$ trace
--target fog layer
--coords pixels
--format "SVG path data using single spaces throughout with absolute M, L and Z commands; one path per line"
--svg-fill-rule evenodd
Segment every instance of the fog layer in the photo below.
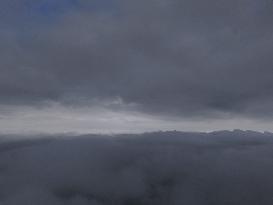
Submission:
M 272 194 L 273 190 L 273 134 L 237 130 L 233 132 L 223 131 L 208 133 L 194 133 L 170 132 L 147 133 L 140 135 L 99 136 L 94 135 L 65 137 L 61 136 L 45 137 L 41 139 L 11 140 L 6 136 L 1 136 L 0 151 L 0 205 L 27 205 L 31 204 L 40 205 L 140 205 L 179 205 L 183 204 L 190 205 L 229 205 L 233 204 L 248 205 L 265 205 L 273 204 Z

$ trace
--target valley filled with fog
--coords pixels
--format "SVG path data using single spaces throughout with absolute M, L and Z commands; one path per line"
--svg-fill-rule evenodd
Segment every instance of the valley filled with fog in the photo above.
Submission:
M 7 205 L 89 205 L 150 205 L 154 204 L 161 205 L 228 205 L 232 204 L 247 205 L 268 205 L 273 203 L 273 134 L 236 130 L 234 131 L 220 131 L 208 133 L 197 133 L 170 131 L 139 134 L 125 134 L 112 136 L 102 135 L 92 135 L 72 136 L 56 135 L 25 138 L 2 136 L 0 146 L 0 205 Z

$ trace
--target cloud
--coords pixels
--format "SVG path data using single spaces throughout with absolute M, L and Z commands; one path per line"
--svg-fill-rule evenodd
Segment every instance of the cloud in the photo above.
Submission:
M 103 136 L 81 136 L 69 138 L 60 136 L 56 138 L 45 139 L 9 140 L 2 141 L 0 145 L 0 203 L 4 205 L 21 204 L 51 204 L 55 205 L 68 204 L 84 205 L 89 204 L 101 204 L 105 205 L 112 204 L 180 204 L 185 203 L 190 205 L 209 204 L 268 204 L 272 203 L 273 180 L 271 176 L 273 166 L 271 158 L 273 141 L 271 133 L 261 133 L 237 130 L 233 132 L 223 131 L 208 133 L 190 133 L 170 132 L 148 133 L 140 135 L 120 135 L 115 137 Z
M 271 118 L 272 108 L 272 62 L 271 57 L 272 51 L 272 29 L 271 24 L 273 9 L 272 2 L 267 0 L 258 1 L 252 0 L 221 1 L 211 0 L 205 2 L 200 0 L 166 1 L 162 0 L 134 1 L 119 1 L 111 1 L 111 7 L 100 3 L 100 9 L 80 1 L 77 6 L 62 12 L 51 21 L 46 23 L 38 20 L 34 23 L 23 19 L 30 29 L 21 29 L 11 24 L 9 20 L 4 20 L 9 27 L 0 32 L 1 49 L 5 54 L 1 56 L 1 64 L 0 91 L 2 104 L 38 104 L 45 101 L 52 101 L 77 105 L 87 104 L 94 99 L 106 99 L 120 97 L 124 102 L 138 104 L 141 111 L 149 113 L 168 115 L 187 116 L 207 116 L 218 117 L 222 113 L 263 118 L 267 117 Z M 23 6 L 16 1 L 14 5 L 20 10 Z M 19 18 L 15 12 L 11 12 L 13 16 Z
M 97 133 L 109 134 L 126 133 L 140 133 L 149 131 L 166 130 L 175 130 L 205 132 L 216 130 L 229 130 L 238 129 L 262 131 L 273 131 L 272 122 L 268 120 L 251 119 L 239 117 L 232 117 L 228 116 L 222 119 L 210 119 L 202 118 L 198 119 L 190 118 L 185 119 L 171 117 L 161 116 L 133 111 L 136 105 L 127 105 L 119 100 L 107 102 L 95 101 L 92 106 L 69 106 L 61 104 L 49 104 L 45 106 L 19 106 L 9 105 L 0 107 L 0 133 L 5 134 L 26 134 L 45 133 L 49 134 L 64 133 L 76 133 L 80 134 Z

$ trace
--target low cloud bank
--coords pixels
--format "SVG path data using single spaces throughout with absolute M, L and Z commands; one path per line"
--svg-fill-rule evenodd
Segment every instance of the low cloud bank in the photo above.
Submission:
M 140 135 L 121 135 L 114 137 L 102 136 L 54 137 L 39 139 L 17 140 L 9 141 L 5 139 L 0 144 L 0 205 L 7 205 L 88 205 L 179 205 L 183 204 L 190 205 L 229 205 L 233 204 L 248 205 L 262 205 L 273 204 L 273 134 L 237 130 L 232 132 L 226 131 L 207 133 L 197 133 L 167 132 L 147 133 Z

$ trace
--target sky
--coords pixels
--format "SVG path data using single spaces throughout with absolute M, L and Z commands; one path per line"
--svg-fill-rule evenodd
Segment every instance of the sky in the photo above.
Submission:
M 1 0 L 0 8 L 0 133 L 58 132 L 101 133 L 136 132 L 164 130 L 208 131 L 224 129 L 244 129 L 273 131 L 272 125 L 273 119 L 273 29 L 272 25 L 273 11 L 273 4 L 271 0 L 137 0 L 97 0 L 93 1 L 73 0 Z

